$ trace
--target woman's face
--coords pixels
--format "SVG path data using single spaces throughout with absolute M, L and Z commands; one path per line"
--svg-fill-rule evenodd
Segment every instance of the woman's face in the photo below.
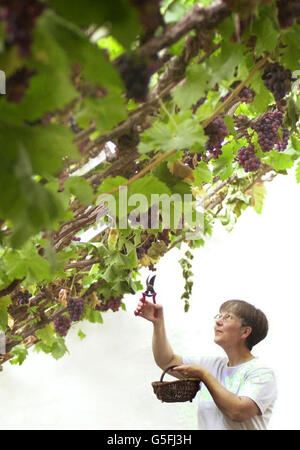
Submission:
M 229 311 L 223 310 L 216 316 L 215 320 L 215 324 L 214 328 L 215 334 L 214 342 L 224 348 L 233 348 L 239 346 L 246 339 L 242 339 L 242 335 L 244 335 L 245 329 L 242 325 L 242 322 L 233 312 Z

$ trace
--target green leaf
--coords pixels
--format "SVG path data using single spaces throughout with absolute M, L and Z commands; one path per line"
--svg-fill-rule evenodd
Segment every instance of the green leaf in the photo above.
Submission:
M 180 109 L 185 109 L 190 108 L 194 104 L 202 97 L 204 96 L 207 88 L 208 81 L 210 80 L 210 76 L 207 71 L 203 65 L 195 65 L 187 69 L 186 76 L 186 81 L 185 85 L 176 88 L 173 92 L 173 97 Z
M 80 329 L 79 329 L 77 334 L 82 341 L 86 336 L 86 334 Z
M 264 199 L 266 194 L 266 189 L 264 183 L 255 183 L 252 189 L 252 205 L 255 211 L 259 214 L 262 212 Z
M 36 336 L 47 346 L 52 347 L 52 346 L 56 339 L 55 336 L 55 334 L 53 326 L 51 324 L 47 324 L 44 328 L 41 329 L 36 331 Z
M 103 319 L 100 311 L 95 310 L 90 307 L 89 306 L 84 317 L 87 320 L 92 323 L 103 323 Z
M 296 179 L 297 183 L 300 183 L 300 162 L 298 162 L 296 169 Z
M 166 184 L 161 181 L 156 177 L 152 175 L 148 175 L 134 181 L 134 182 L 129 185 L 128 196 L 136 194 L 141 194 L 145 196 L 149 201 L 152 194 L 166 194 L 170 195 L 171 194 L 170 190 Z
M 214 175 L 219 174 L 222 181 L 228 179 L 233 173 L 234 168 L 233 167 L 233 161 L 237 153 L 240 144 L 238 139 L 230 142 L 223 145 L 222 148 L 222 153 L 213 163 L 213 168 L 214 166 L 213 173 Z
M 7 308 L 12 302 L 10 298 L 11 297 L 6 296 L 0 298 L 0 330 L 3 330 L 1 331 L 6 332 L 8 320 L 8 315 Z
M 80 202 L 86 205 L 90 205 L 93 201 L 94 196 L 92 187 L 90 185 L 86 179 L 82 177 L 76 176 L 71 176 L 66 180 L 64 184 L 64 188 L 77 197 Z
M 187 118 L 177 124 L 176 121 L 176 116 L 174 116 L 174 120 L 167 123 L 164 123 L 160 121 L 155 121 L 152 127 L 143 132 L 140 136 L 141 140 L 138 147 L 139 153 L 146 153 L 154 150 L 159 151 L 161 150 L 166 152 L 174 149 L 179 150 L 191 147 L 196 143 L 204 145 L 207 139 L 201 126 L 201 125 L 191 118 Z
M 119 176 L 115 176 L 117 177 L 109 177 L 104 180 L 98 189 L 97 193 L 100 195 L 100 194 L 108 192 L 119 187 L 120 186 L 125 184 L 128 180 L 126 178 Z
M 228 41 L 224 41 L 220 51 L 213 55 L 208 59 L 207 63 L 210 73 L 210 86 L 213 87 L 216 83 L 221 82 L 225 80 L 231 81 L 234 75 L 235 69 L 244 58 L 244 54 L 247 49 L 244 45 L 237 43 L 232 43 Z
M 79 126 L 86 128 L 92 120 L 95 121 L 95 125 L 98 132 L 102 133 L 109 130 L 125 119 L 127 116 L 127 112 L 124 98 L 119 94 L 113 93 L 109 93 L 100 99 L 93 97 L 89 97 L 84 100 L 82 109 L 76 114 L 76 120 Z
M 294 27 L 287 29 L 282 38 L 283 47 L 281 50 L 282 55 L 281 60 L 283 65 L 287 68 L 292 71 L 299 70 L 300 64 L 300 44 L 299 39 L 300 25 L 295 25 Z
M 10 364 L 17 364 L 21 365 L 24 361 L 26 358 L 28 354 L 28 351 L 25 345 L 23 344 L 19 344 L 13 347 L 13 349 L 9 353 L 16 357 L 15 358 L 9 360 Z
M 256 56 L 260 56 L 263 53 L 272 51 L 276 46 L 279 34 L 277 30 L 274 27 L 273 23 L 270 18 L 266 17 L 266 18 L 261 19 L 254 23 L 253 27 L 253 31 L 257 38 L 255 49 Z
M 200 161 L 194 171 L 193 171 L 195 179 L 195 184 L 199 186 L 201 186 L 203 182 L 207 183 L 211 182 L 213 177 L 211 172 L 208 166 L 204 161 Z
M 271 166 L 277 171 L 284 170 L 292 167 L 294 163 L 290 155 L 284 153 L 280 153 L 276 151 L 272 150 L 273 151 L 268 152 L 267 156 L 263 158 L 263 161 Z
M 52 355 L 56 360 L 64 356 L 68 351 L 67 347 L 66 347 L 64 338 L 60 336 L 57 336 L 51 348 L 51 353 Z

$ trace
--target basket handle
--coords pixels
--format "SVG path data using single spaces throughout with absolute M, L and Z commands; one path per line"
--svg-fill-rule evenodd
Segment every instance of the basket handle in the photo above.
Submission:
M 178 366 L 179 365 L 172 365 L 165 369 L 161 376 L 160 381 L 161 383 L 163 380 L 163 378 L 165 374 L 168 370 L 172 369 Z

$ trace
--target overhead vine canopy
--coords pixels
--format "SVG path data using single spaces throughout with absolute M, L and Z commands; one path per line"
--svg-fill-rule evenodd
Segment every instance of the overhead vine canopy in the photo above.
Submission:
M 193 250 L 202 246 L 218 220 L 230 229 L 247 206 L 261 213 L 265 194 L 265 182 L 295 166 L 296 180 L 300 182 L 299 88 L 300 62 L 300 7 L 298 1 L 252 0 L 197 1 L 191 0 L 116 0 L 112 1 L 72 0 L 0 0 L 0 63 L 1 75 L 0 120 L 1 159 L 0 172 L 0 327 L 6 338 L 6 350 L 0 357 L 0 362 L 23 363 L 30 346 L 59 358 L 66 353 L 65 337 L 72 324 L 83 320 L 102 323 L 107 310 L 125 309 L 124 295 L 135 293 L 143 288 L 138 278 L 142 266 L 155 272 L 157 263 L 168 251 L 184 242 Z M 184 310 L 188 311 L 192 282 L 190 278 L 192 253 L 180 261 L 185 279 Z M 144 209 L 129 201 L 124 211 L 124 191 L 131 200 L 137 193 L 148 201 Z M 173 199 L 168 222 L 164 216 L 164 203 L 153 199 L 153 194 Z M 195 239 L 197 204 L 202 206 L 202 230 Z M 109 194 L 115 201 L 115 211 L 103 200 Z M 183 214 L 188 202 L 192 209 L 192 215 Z M 155 217 L 156 225 L 146 219 Z

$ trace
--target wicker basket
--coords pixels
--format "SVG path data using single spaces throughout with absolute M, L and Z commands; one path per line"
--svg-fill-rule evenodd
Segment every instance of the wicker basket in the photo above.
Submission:
M 169 366 L 163 373 L 159 381 L 155 382 L 152 382 L 152 386 L 157 398 L 163 402 L 181 402 L 192 401 L 196 395 L 200 388 L 200 380 L 196 378 L 188 378 L 180 380 L 166 382 L 162 381 L 164 376 L 167 371 L 176 367 L 177 366 Z

